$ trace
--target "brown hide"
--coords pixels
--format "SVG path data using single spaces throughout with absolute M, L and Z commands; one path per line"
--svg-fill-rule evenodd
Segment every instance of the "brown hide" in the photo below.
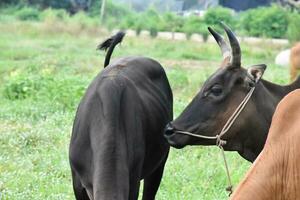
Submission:
M 265 147 L 247 173 L 245 178 L 240 183 L 230 199 L 233 200 L 280 200 L 293 200 L 300 199 L 300 150 L 299 152 L 300 141 L 300 88 L 288 94 L 278 105 L 274 114 Z
M 297 72 L 300 68 L 300 42 L 298 43 L 292 47 L 290 55 L 290 77 L 291 81 L 295 80 L 296 76 L 297 76 Z

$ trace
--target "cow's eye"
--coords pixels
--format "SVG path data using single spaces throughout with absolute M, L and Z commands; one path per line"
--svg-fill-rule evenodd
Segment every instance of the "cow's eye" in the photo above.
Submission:
M 215 96 L 220 96 L 222 94 L 223 90 L 221 86 L 219 85 L 214 85 L 210 90 L 211 94 Z

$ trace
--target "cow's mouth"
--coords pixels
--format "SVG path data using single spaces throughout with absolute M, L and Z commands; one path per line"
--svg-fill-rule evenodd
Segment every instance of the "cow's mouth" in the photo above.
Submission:
M 188 144 L 189 138 L 189 136 L 183 135 L 177 132 L 179 130 L 177 130 L 170 124 L 168 124 L 165 129 L 164 134 L 164 136 L 167 140 L 170 145 L 175 148 L 180 149 L 184 147 Z
M 183 142 L 184 141 L 181 134 L 177 134 L 175 131 L 172 135 L 164 134 L 164 136 L 167 140 L 170 145 L 175 148 L 180 149 L 186 146 L 186 145 L 188 145 Z M 182 136 L 185 137 L 187 136 Z
M 164 137 L 166 138 L 168 142 L 172 147 L 180 149 L 188 145 L 215 145 L 216 143 L 216 141 L 215 136 L 206 135 L 202 135 L 199 137 L 197 133 L 198 132 L 200 131 L 195 130 L 190 132 L 182 131 L 177 129 L 172 126 L 172 124 L 168 124 L 165 129 L 164 133 Z

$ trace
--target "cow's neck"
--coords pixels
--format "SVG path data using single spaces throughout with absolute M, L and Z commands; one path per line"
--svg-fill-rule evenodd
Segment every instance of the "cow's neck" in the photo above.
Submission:
M 255 119 L 259 118 L 260 126 L 256 123 L 252 124 L 248 121 L 248 126 L 243 130 L 239 130 L 245 134 L 240 134 L 248 137 L 244 138 L 237 139 L 237 141 L 233 141 L 234 147 L 232 150 L 238 150 L 239 154 L 248 161 L 253 162 L 257 157 L 263 148 L 271 122 L 273 114 L 278 103 L 282 98 L 290 92 L 300 87 L 300 76 L 296 81 L 288 85 L 283 86 L 275 84 L 265 80 L 261 80 L 261 81 L 257 87 L 256 91 L 253 95 L 253 102 L 255 102 L 255 107 L 259 112 Z
M 300 88 L 300 75 L 294 82 L 288 85 L 282 86 L 283 85 L 278 85 L 265 80 L 261 80 L 261 84 L 264 86 L 268 93 L 272 94 L 272 95 L 280 100 L 281 99 L 287 94 L 292 91 L 296 89 Z

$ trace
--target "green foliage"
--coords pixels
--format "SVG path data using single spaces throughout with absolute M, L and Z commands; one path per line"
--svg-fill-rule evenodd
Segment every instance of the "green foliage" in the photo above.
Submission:
M 11 76 L 7 82 L 4 87 L 3 94 L 7 99 L 12 100 L 18 100 L 31 99 L 37 101 L 51 102 L 54 104 L 59 105 L 63 108 L 72 109 L 77 105 L 78 101 L 82 96 L 85 89 L 86 81 L 77 77 L 72 77 L 54 76 L 50 74 L 41 74 L 37 69 L 28 71 L 18 72 L 17 71 L 17 75 Z
M 125 16 L 124 17 L 124 18 L 121 23 L 120 27 L 124 29 L 132 29 L 136 28 L 136 22 L 137 18 L 135 14 L 129 14 Z
M 300 41 L 300 17 L 299 13 L 293 13 L 289 16 L 289 20 L 287 34 L 287 38 L 292 42 Z
M 157 36 L 160 24 L 161 24 L 161 18 L 159 14 L 154 8 L 150 7 L 147 11 L 142 14 L 144 15 L 141 16 L 144 21 L 145 25 L 144 27 L 150 32 L 150 36 L 154 38 L 155 37 Z
M 204 16 L 204 23 L 210 26 L 213 26 L 215 30 L 219 31 L 219 32 L 223 30 L 224 29 L 220 26 L 220 22 L 223 22 L 229 26 L 234 29 L 236 26 L 236 21 L 234 17 L 234 13 L 233 10 L 226 8 L 220 7 L 216 7 L 218 8 L 212 8 L 208 9 Z
M 23 6 L 27 4 L 27 0 L 1 0 L 0 2 L 0 6 L 17 6 L 15 5 L 19 6 Z
M 59 9 L 55 9 L 50 8 L 43 10 L 43 12 L 41 14 L 41 19 L 45 21 L 49 21 L 56 22 L 61 21 L 59 22 L 66 21 L 69 19 L 69 14 L 65 11 L 67 10 Z
M 89 17 L 83 12 L 78 12 L 70 18 L 66 18 L 69 19 L 68 23 L 72 24 L 74 26 L 79 26 L 79 28 L 83 30 L 89 28 L 95 28 L 99 25 L 99 21 L 95 18 Z
M 105 11 L 104 16 L 104 23 L 106 27 L 110 30 L 117 28 L 126 29 L 130 28 L 134 28 L 136 26 L 135 21 L 137 18 L 137 14 L 135 13 L 131 10 L 126 5 L 122 4 L 116 4 L 111 1 L 112 0 L 107 0 L 106 3 Z M 90 12 L 89 12 L 91 16 L 97 19 L 100 16 L 100 10 L 101 6 L 100 2 L 93 1 Z
M 16 15 L 18 19 L 23 20 L 39 20 L 40 18 L 40 11 L 35 8 L 31 7 L 23 7 L 23 8 L 18 10 L 15 14 Z
M 126 5 L 119 3 L 113 3 L 113 1 L 111 0 L 107 0 L 106 2 L 105 15 L 105 19 L 111 16 L 112 16 L 120 21 L 122 21 L 123 20 L 119 20 L 124 18 L 128 15 L 132 14 L 132 11 Z M 99 13 L 95 12 L 97 16 L 100 16 L 100 6 L 99 8 Z
M 71 1 L 69 0 L 2 0 L 0 1 L 0 5 L 9 6 L 28 7 L 37 7 L 42 9 L 52 7 L 50 8 L 59 9 L 63 9 L 70 10 L 71 6 Z
M 262 7 L 245 11 L 235 14 L 231 9 L 220 7 L 212 8 L 207 10 L 203 17 L 195 16 L 192 15 L 187 17 L 180 16 L 173 13 L 159 13 L 153 6 L 141 13 L 137 13 L 130 9 L 127 5 L 114 3 L 112 0 L 107 0 L 104 18 L 104 24 L 109 31 L 116 28 L 125 29 L 134 29 L 138 36 L 142 30 L 149 30 L 151 37 L 156 37 L 158 31 L 179 32 L 185 32 L 188 38 L 194 33 L 198 33 L 202 35 L 205 41 L 208 37 L 209 33 L 206 27 L 211 26 L 218 32 L 224 32 L 219 22 L 222 21 L 234 30 L 238 30 L 240 35 L 262 37 L 283 38 L 288 37 L 291 41 L 295 41 L 299 39 L 297 28 L 299 25 L 299 15 L 288 13 L 286 9 L 275 5 L 268 7 Z M 5 16 L 12 15 L 21 20 L 41 20 L 55 27 L 59 23 L 63 28 L 62 22 L 67 23 L 71 23 L 74 28 L 74 32 L 89 28 L 99 26 L 99 20 L 101 1 L 92 1 L 91 9 L 88 14 L 84 13 L 79 13 L 73 16 L 69 16 L 68 12 L 64 10 L 48 9 L 41 11 L 34 7 L 27 7 L 28 3 L 26 0 L 21 0 L 18 6 L 1 9 L 0 19 L 10 21 Z M 59 3 L 54 0 L 49 1 L 41 0 L 33 0 L 30 5 L 46 5 L 43 9 L 49 7 L 65 7 L 65 0 Z
M 250 36 L 260 36 L 277 38 L 281 38 L 285 36 L 286 34 L 288 23 L 288 13 L 282 8 L 278 6 L 274 5 L 270 7 L 263 7 L 246 11 L 243 15 L 241 21 L 241 27 L 245 29 Z
M 57 9 L 64 9 L 69 10 L 71 6 L 70 0 L 28 0 L 28 3 L 29 5 L 38 6 L 42 8 L 47 8 L 49 7 Z
M 205 26 L 205 24 L 203 20 L 203 19 L 200 18 L 195 16 L 192 16 L 188 18 L 187 19 L 184 24 L 182 29 L 184 30 L 182 31 L 186 33 L 188 37 L 192 35 L 194 33 L 200 33 L 200 30 L 202 26 Z
M 167 12 L 162 15 L 161 30 L 164 31 L 169 31 L 173 32 L 178 31 L 182 31 L 182 29 L 185 23 L 184 19 L 180 16 L 176 15 L 175 13 L 171 13 Z
M 11 78 L 5 86 L 4 91 L 4 96 L 9 99 L 12 100 L 17 100 L 24 99 L 30 97 L 31 97 L 37 93 L 37 92 L 41 87 L 42 79 L 41 77 L 31 76 L 32 77 L 24 76 L 22 73 L 22 75 L 15 77 Z
M 209 33 L 207 29 L 208 25 L 205 22 L 203 18 L 200 18 L 196 16 L 192 16 L 188 18 L 187 19 L 184 24 L 182 29 L 186 34 L 188 38 L 194 33 L 197 33 L 202 35 L 203 36 L 203 40 L 206 41 L 208 39 Z

